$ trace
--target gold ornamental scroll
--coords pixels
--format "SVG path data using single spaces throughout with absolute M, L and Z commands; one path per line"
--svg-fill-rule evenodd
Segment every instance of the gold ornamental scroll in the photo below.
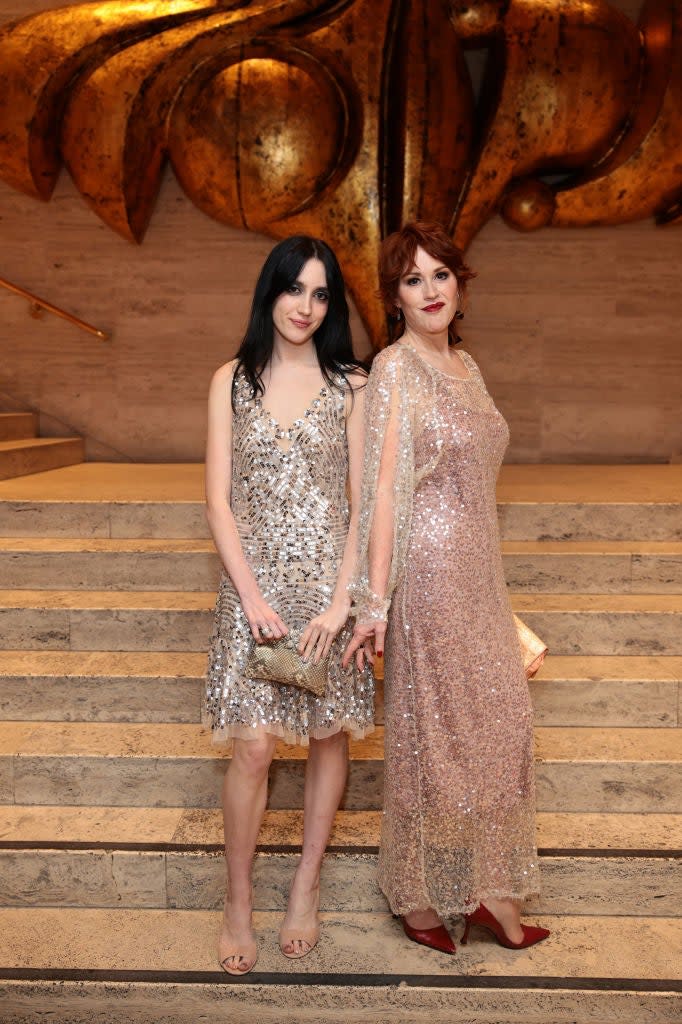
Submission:
M 655 215 L 659 223 L 673 223 L 682 217 L 682 4 L 677 0 L 646 0 L 640 18 L 645 56 L 645 86 L 629 131 L 606 166 L 598 167 L 587 181 L 558 192 L 552 224 L 558 226 L 584 226 L 622 223 Z
M 134 39 L 143 38 L 225 5 L 213 0 L 150 0 L 146 2 L 122 0 L 105 2 L 86 3 L 35 14 L 0 29 L 0 177 L 13 187 L 37 198 L 50 199 L 61 166 L 60 145 L 61 116 L 70 85 L 86 67 L 96 66 L 110 52 Z
M 148 225 L 158 193 L 166 148 L 167 121 L 174 101 L 186 77 L 203 62 L 226 50 L 235 53 L 254 36 L 288 17 L 300 16 L 320 5 L 313 0 L 261 0 L 248 6 L 216 13 L 130 45 L 106 58 L 98 67 L 80 77 L 70 95 L 62 125 L 62 153 L 78 190 L 101 219 L 128 240 L 141 241 Z
M 635 24 L 602 0 L 490 0 L 478 3 L 467 0 L 451 0 L 452 21 L 460 38 L 470 45 L 489 45 L 488 76 L 485 93 L 487 103 L 479 151 L 474 156 L 470 179 L 457 213 L 455 239 L 465 249 L 486 221 L 497 212 L 507 190 L 514 180 L 538 173 L 577 169 L 594 163 L 609 151 L 634 103 L 640 83 L 640 38 Z M 553 212 L 552 195 L 540 187 L 532 202 L 519 202 L 516 213 L 530 216 L 533 228 L 549 221 Z

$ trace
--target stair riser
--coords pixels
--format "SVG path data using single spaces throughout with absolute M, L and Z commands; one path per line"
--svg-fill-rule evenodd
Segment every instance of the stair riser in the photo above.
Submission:
M 225 868 L 222 853 L 34 850 L 0 850 L 0 906 L 43 906 L 215 909 L 222 907 L 225 889 Z M 542 857 L 542 895 L 528 901 L 525 908 L 529 914 L 662 916 L 675 917 L 682 913 L 682 876 L 678 862 L 670 858 L 574 857 Z M 331 853 L 326 856 L 322 875 L 321 910 L 331 912 L 384 912 L 387 904 L 376 883 L 377 855 Z M 258 854 L 254 869 L 255 910 L 284 912 L 298 854 Z
M 497 504 L 502 538 L 510 540 L 609 540 L 614 541 L 645 538 L 652 541 L 682 540 L 682 522 L 679 503 L 583 504 L 526 502 Z
M 34 413 L 25 413 L 18 412 L 14 413 L 7 413 L 0 415 L 0 441 L 24 439 L 37 436 L 38 427 L 38 416 Z
M 42 552 L 0 553 L 0 576 L 6 589 L 71 589 L 146 591 L 216 591 L 220 575 L 220 564 L 217 555 L 210 553 L 181 553 L 169 551 L 148 553 L 108 552 L 69 552 L 47 553 Z
M 170 677 L 148 678 L 131 676 L 126 678 L 20 677 L 0 677 L 0 720 L 120 722 L 141 723 L 199 723 L 205 683 L 201 678 L 178 679 Z
M 118 757 L 62 757 L 25 754 L 0 758 L 0 803 L 182 807 L 214 807 L 218 805 L 226 759 Z M 548 762 L 537 765 L 537 806 L 540 811 L 682 813 L 682 764 L 666 762 Z M 342 806 L 348 809 L 380 809 L 382 804 L 383 760 L 351 761 L 347 789 Z M 269 804 L 270 808 L 302 808 L 304 762 L 281 760 L 272 768 Z
M 129 677 L 112 679 L 105 677 L 6 677 L 0 677 L 0 720 L 25 721 L 99 721 L 141 723 L 199 723 L 205 683 L 202 678 L 149 678 Z M 543 681 L 535 679 L 530 684 L 537 725 L 549 726 L 654 727 L 676 727 L 680 721 L 680 683 L 675 680 L 607 681 Z M 384 722 L 382 686 L 378 684 L 375 719 L 380 726 Z
M 204 651 L 207 647 L 213 621 L 213 611 L 188 611 L 124 608 L 116 609 L 9 608 L 0 610 L 0 630 L 6 649 L 99 650 L 121 650 Z M 521 616 L 545 641 L 554 655 L 682 655 L 682 614 L 659 612 L 610 612 L 524 611 Z
M 511 590 L 520 593 L 553 593 L 640 594 L 679 593 L 682 589 L 682 556 L 674 554 L 646 554 L 619 555 L 563 554 L 504 555 L 505 576 Z
M 209 534 L 202 502 L 37 502 L 0 500 L 0 536 L 11 537 L 25 536 L 143 538 L 208 538 Z M 502 538 L 510 540 L 626 540 L 644 538 L 657 541 L 682 540 L 682 520 L 679 503 L 633 504 L 541 504 L 530 502 L 514 504 L 497 504 Z
M 452 988 L 412 985 L 335 986 L 270 983 L 262 984 L 227 983 L 175 984 L 171 973 L 167 981 L 152 982 L 42 981 L 9 980 L 0 982 L 0 1000 L 3 1006 L 3 1024 L 174 1024 L 195 1024 L 199 1021 L 228 1021 L 232 1024 L 313 1024 L 400 1024 L 625 1024 L 679 1024 L 680 997 L 678 993 L 551 989 L 539 988 L 537 980 L 528 988 L 458 987 Z
M 196 591 L 215 591 L 220 573 L 220 561 L 213 552 L 0 552 L 0 578 L 5 589 L 58 589 Z M 679 593 L 682 588 L 682 556 L 674 554 L 649 554 L 598 555 L 585 554 L 504 554 L 506 578 L 512 591 L 555 593 Z
M 83 462 L 85 457 L 84 442 L 78 438 L 61 441 L 53 444 L 22 447 L 0 451 L 0 480 L 51 470 Z
M 522 611 L 522 618 L 547 644 L 551 652 L 556 655 L 657 655 L 672 656 L 682 654 L 682 615 L 677 613 L 604 611 L 585 612 L 553 611 L 528 612 Z
M 11 537 L 132 538 L 172 538 L 201 539 L 210 537 L 205 515 L 205 505 L 201 502 L 59 502 L 0 501 L 0 536 Z

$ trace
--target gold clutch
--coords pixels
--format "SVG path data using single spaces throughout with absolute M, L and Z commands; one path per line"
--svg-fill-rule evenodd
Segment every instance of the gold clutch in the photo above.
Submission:
M 308 662 L 304 662 L 298 650 L 299 637 L 294 637 L 291 633 L 278 640 L 261 644 L 255 644 L 247 659 L 245 674 L 248 678 L 254 678 L 296 687 L 310 692 L 319 697 L 324 696 L 327 682 L 329 657 L 324 658 L 317 665 L 311 658 Z
M 516 626 L 523 659 L 524 667 L 528 678 L 532 678 L 539 669 L 548 650 L 547 646 L 518 616 L 514 615 L 514 621 Z

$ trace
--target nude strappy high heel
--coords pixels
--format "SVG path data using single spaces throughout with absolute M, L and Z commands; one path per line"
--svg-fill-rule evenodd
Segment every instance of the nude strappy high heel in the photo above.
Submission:
M 295 928 L 285 930 L 283 926 L 279 933 L 279 942 L 280 950 L 284 956 L 290 959 L 299 959 L 308 955 L 318 943 L 320 935 L 320 929 L 319 922 L 313 929 Z M 304 948 L 297 950 L 295 944 L 300 943 Z M 284 947 L 292 946 L 294 950 L 290 952 Z
M 238 944 L 225 938 L 222 927 L 218 945 L 218 956 L 221 968 L 227 973 L 238 977 L 251 971 L 257 962 L 257 946 L 255 942 Z M 233 961 L 232 965 L 228 961 Z

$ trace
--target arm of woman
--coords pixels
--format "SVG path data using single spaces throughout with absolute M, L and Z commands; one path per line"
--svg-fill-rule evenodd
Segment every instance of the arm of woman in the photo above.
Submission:
M 360 560 L 365 559 L 366 586 L 359 601 L 353 638 L 344 655 L 343 664 L 347 665 L 355 654 L 357 667 L 363 668 L 365 657 L 373 661 L 373 651 L 382 656 L 387 625 L 387 615 L 396 575 L 396 517 L 399 511 L 398 474 L 400 451 L 400 391 L 399 372 L 395 358 L 379 363 L 379 356 L 372 371 L 366 402 L 366 447 L 363 488 L 363 513 L 367 520 L 365 525 L 366 541 L 360 543 Z M 359 566 L 360 576 L 364 567 Z
M 350 613 L 351 601 L 348 588 L 355 569 L 357 546 L 364 443 L 364 398 L 367 379 L 362 373 L 349 374 L 349 382 L 353 390 L 347 394 L 346 431 L 348 450 L 350 500 L 350 514 L 349 527 L 332 601 L 327 609 L 309 623 L 302 636 L 299 648 L 304 658 L 308 659 L 313 654 L 316 663 L 328 655 L 335 637 L 345 624 Z
M 287 634 L 287 628 L 279 616 L 263 598 L 252 570 L 245 557 L 230 504 L 232 463 L 232 410 L 231 397 L 232 381 L 236 363 L 233 361 L 219 368 L 213 376 L 209 392 L 207 441 L 205 469 L 206 517 L 220 558 L 235 587 L 255 640 L 260 642 L 264 637 L 277 638 Z M 263 633 L 263 627 L 271 633 Z

